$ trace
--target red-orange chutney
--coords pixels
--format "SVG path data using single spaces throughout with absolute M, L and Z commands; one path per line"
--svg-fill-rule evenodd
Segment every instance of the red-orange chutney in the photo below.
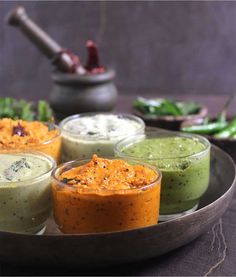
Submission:
M 54 214 L 55 220 L 60 230 L 64 233 L 91 233 L 115 231 L 124 230 L 152 225 L 158 222 L 160 198 L 161 173 L 158 171 L 146 165 L 138 164 L 130 164 L 123 160 L 117 159 L 106 159 L 100 158 L 94 155 L 91 161 L 84 164 L 77 161 L 60 166 L 54 171 L 53 178 L 52 187 L 54 207 Z

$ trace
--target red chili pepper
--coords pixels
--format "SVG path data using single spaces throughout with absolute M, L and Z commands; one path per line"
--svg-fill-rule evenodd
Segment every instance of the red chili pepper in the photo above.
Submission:
M 98 50 L 95 43 L 91 40 L 88 40 L 86 44 L 86 47 L 88 51 L 88 56 L 87 63 L 85 67 L 89 72 L 90 74 L 94 74 L 103 73 L 105 70 L 106 69 L 102 66 L 100 66 L 99 59 Z
M 18 125 L 13 127 L 13 131 L 12 135 L 17 135 L 23 137 L 27 135 L 23 126 L 19 125 L 21 124 L 19 122 Z

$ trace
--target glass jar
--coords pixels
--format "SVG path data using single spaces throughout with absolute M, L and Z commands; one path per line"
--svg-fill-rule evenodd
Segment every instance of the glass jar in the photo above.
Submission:
M 56 130 L 55 135 L 55 136 L 38 144 L 32 143 L 23 144 L 19 143 L 19 147 L 18 145 L 11 144 L 5 145 L 0 145 L 0 153 L 7 153 L 13 151 L 18 151 L 16 152 L 23 151 L 35 151 L 44 153 L 52 157 L 58 163 L 62 162 L 61 161 L 61 132 L 58 126 L 53 123 L 41 123 L 43 124 L 47 126 L 48 126 L 49 130 Z M 20 142 L 21 138 L 19 135 L 19 140 Z
M 141 135 L 128 137 L 117 143 L 115 147 L 115 152 L 116 156 L 124 158 L 129 158 L 156 166 L 161 170 L 163 176 L 161 194 L 160 219 L 163 221 L 175 218 L 191 212 L 197 209 L 200 198 L 208 188 L 210 172 L 210 143 L 206 138 L 196 135 L 186 134 L 178 132 L 158 132 L 154 131 Z
M 61 132 L 58 126 L 54 124 L 50 123 L 46 125 L 49 125 L 50 127 L 48 128 L 55 129 L 59 132 L 53 138 L 46 141 L 38 145 L 33 146 L 31 149 L 32 150 L 42 152 L 52 157 L 57 163 L 58 165 L 61 161 L 61 147 L 62 143 L 61 138 Z
M 62 161 L 64 162 L 77 159 L 90 159 L 94 153 L 101 156 L 113 156 L 114 152 L 113 150 L 115 143 L 128 135 L 135 135 L 144 133 L 145 124 L 141 119 L 135 116 L 127 114 L 92 113 L 85 113 L 68 117 L 61 122 L 60 126 L 62 133 Z M 112 121 L 116 122 L 116 126 L 112 125 Z M 83 128 L 80 127 L 81 122 L 83 122 Z
M 0 175 L 7 174 L 9 181 L 0 181 L 0 230 L 3 231 L 31 234 L 39 233 L 40 234 L 44 232 L 45 228 L 45 223 L 51 212 L 51 175 L 52 171 L 55 167 L 55 161 L 50 156 L 36 152 L 13 152 L 0 154 L 0 158 L 6 162 L 0 166 L 2 171 Z M 12 182 L 11 177 L 15 174 L 19 174 L 20 170 L 22 175 L 20 179 L 14 180 Z M 11 166 L 7 168 L 6 167 L 10 161 Z M 29 171 L 31 167 L 33 171 Z
M 117 190 L 115 189 L 109 190 L 105 189 L 99 190 L 91 189 L 84 189 L 70 185 L 59 180 L 59 176 L 64 172 L 85 164 L 90 160 L 76 160 L 59 166 L 52 172 L 53 180 L 52 185 L 54 217 L 59 229 L 64 233 L 90 233 L 107 232 L 125 230 L 153 225 L 158 222 L 160 197 L 161 173 L 157 168 L 140 163 L 154 171 L 156 178 L 150 184 L 138 187 Z M 137 164 L 137 162 L 128 159 L 127 162 L 131 164 Z

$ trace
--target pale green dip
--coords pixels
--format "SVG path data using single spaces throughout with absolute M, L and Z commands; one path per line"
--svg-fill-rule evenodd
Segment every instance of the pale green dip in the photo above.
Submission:
M 54 167 L 54 162 L 46 156 L 38 154 L 23 153 L 19 154 L 0 154 L 0 230 L 23 233 L 36 233 L 41 230 L 50 214 L 51 208 L 51 192 L 50 188 L 51 176 L 51 172 Z
M 12 155 L 8 154 L 1 154 L 0 157 L 0 182 L 8 182 L 6 183 L 0 184 L 0 186 L 5 185 L 9 185 L 9 182 L 16 182 L 23 181 L 34 178 L 40 176 L 46 172 L 50 169 L 51 165 L 48 160 L 34 155 L 30 155 L 16 154 Z
M 180 213 L 191 209 L 198 204 L 200 198 L 208 188 L 210 168 L 210 147 L 207 148 L 198 138 L 175 136 L 177 137 L 147 138 L 139 142 L 130 145 L 122 150 L 127 156 L 131 157 L 140 158 L 148 163 L 156 166 L 161 170 L 163 177 L 161 187 L 161 202 L 160 213 L 164 215 Z

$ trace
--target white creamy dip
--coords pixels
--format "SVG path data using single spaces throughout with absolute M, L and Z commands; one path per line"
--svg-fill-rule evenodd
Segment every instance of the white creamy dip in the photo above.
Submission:
M 94 153 L 102 157 L 109 156 L 113 156 L 114 154 L 113 148 L 115 143 L 127 136 L 143 133 L 145 125 L 143 121 L 139 118 L 131 115 L 115 114 L 84 114 L 80 115 L 74 115 L 63 120 L 60 125 L 62 132 L 62 159 L 64 162 L 76 159 L 90 159 Z
M 93 116 L 89 116 L 79 117 L 67 122 L 64 126 L 63 129 L 72 133 L 76 135 L 93 137 L 97 137 L 107 139 L 112 139 L 115 137 L 123 136 L 129 134 L 135 134 L 142 126 L 137 122 L 133 120 L 116 115 L 109 114 L 109 115 L 102 114 L 98 114 Z

